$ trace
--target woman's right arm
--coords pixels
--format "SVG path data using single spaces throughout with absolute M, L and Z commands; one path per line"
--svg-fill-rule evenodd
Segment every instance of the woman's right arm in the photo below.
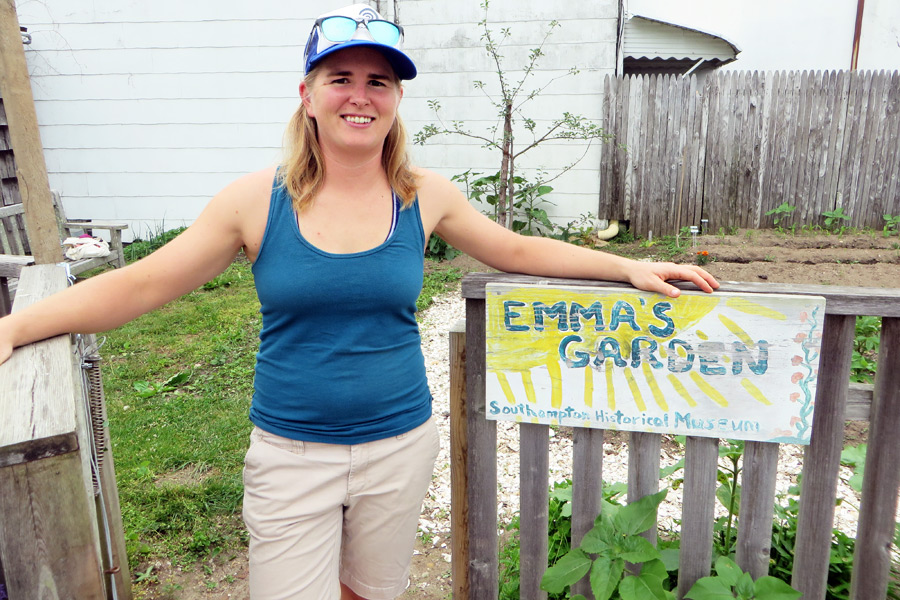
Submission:
M 255 173 L 237 180 L 215 196 L 197 219 L 185 232 L 149 256 L 124 268 L 114 270 L 81 282 L 0 320 L 0 362 L 5 361 L 16 347 L 65 333 L 94 333 L 113 329 L 198 287 L 226 269 L 243 246 L 253 242 L 246 239 L 247 223 L 258 222 L 253 213 L 260 211 L 258 199 L 264 175 Z M 265 185 L 270 189 L 272 179 Z

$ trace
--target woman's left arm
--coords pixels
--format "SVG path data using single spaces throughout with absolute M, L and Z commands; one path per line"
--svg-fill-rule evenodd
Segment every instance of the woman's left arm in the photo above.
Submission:
M 553 277 L 602 280 L 626 282 L 642 290 L 658 292 L 674 298 L 680 295 L 680 290 L 666 282 L 670 280 L 683 280 L 692 282 L 705 292 L 711 292 L 720 286 L 712 275 L 696 265 L 682 265 L 666 262 L 642 262 L 548 238 L 521 236 L 502 227 L 477 211 L 454 185 L 442 177 L 429 173 L 423 179 L 419 197 L 426 197 L 436 213 L 434 231 L 451 245 L 482 262 L 501 271 Z

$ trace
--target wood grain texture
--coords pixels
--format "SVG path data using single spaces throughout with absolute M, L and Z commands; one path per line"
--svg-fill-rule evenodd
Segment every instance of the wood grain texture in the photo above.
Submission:
M 824 599 L 826 590 L 835 502 L 837 494 L 837 480 L 843 443 L 844 416 L 855 329 L 855 317 L 827 315 L 824 322 L 812 434 L 809 445 L 805 451 L 796 544 L 797 549 L 792 576 L 792 585 L 810 599 Z
M 592 528 L 596 517 L 601 513 L 602 489 L 602 465 L 604 433 L 602 429 L 575 428 L 573 432 L 573 482 L 572 545 L 577 548 L 585 534 Z M 572 585 L 572 592 L 576 594 L 580 593 L 590 600 L 593 598 L 588 579 L 586 577 Z
M 863 569 L 855 568 L 851 586 L 851 599 L 883 598 L 886 594 L 888 578 L 890 574 L 898 490 L 900 486 L 900 438 L 896 435 L 900 427 L 900 318 L 883 319 L 873 405 L 868 444 L 869 449 L 878 448 L 877 452 L 867 451 L 854 561 L 854 565 L 865 565 Z
M 6 363 L 0 366 L 0 396 L 4 401 L 4 419 L 0 420 L 0 456 L 4 455 L 8 446 L 14 454 L 26 451 L 29 443 L 44 439 L 70 435 L 76 431 L 76 422 L 71 403 L 76 393 L 72 377 L 45 377 L 46 373 L 71 373 L 73 358 L 68 335 L 55 338 L 17 349 Z M 37 265 L 22 269 L 14 311 L 20 310 L 33 302 L 67 286 L 65 270 L 54 265 Z
M 681 546 L 677 596 L 682 599 L 697 580 L 710 574 L 710 566 L 712 562 L 712 549 L 716 485 L 718 465 L 718 440 L 714 438 L 687 437 L 685 447 L 685 474 L 682 513 Z
M 546 600 L 547 592 L 540 590 L 540 582 L 546 568 L 548 551 L 549 497 L 549 426 L 535 424 L 523 423 L 519 426 L 520 453 L 520 600 Z
M 19 28 L 19 24 L 14 0 L 0 0 L 0 82 L 12 146 L 15 154 L 19 192 L 26 210 L 31 253 L 39 264 L 48 264 L 60 261 L 63 255 L 60 245 L 51 199 L 47 172 L 34 104 L 31 85 Z
M 745 445 L 741 483 L 742 490 L 740 508 L 740 515 L 736 555 L 736 563 L 755 579 L 768 574 L 774 513 L 775 490 L 779 444 L 747 441 Z
M 468 576 L 471 600 L 496 600 L 499 592 L 498 572 L 496 422 L 487 420 L 485 413 L 485 300 L 470 299 L 466 301 L 466 401 L 468 450 L 467 481 L 469 548 Z
M 768 283 L 734 282 L 721 282 L 720 291 L 740 293 L 763 293 L 809 295 L 822 296 L 826 298 L 825 314 L 866 315 L 900 317 L 900 289 L 839 286 L 799 285 Z M 462 284 L 462 296 L 468 299 L 485 299 L 484 286 L 488 283 L 543 285 L 550 287 L 588 286 L 593 287 L 621 287 L 626 284 L 615 282 L 539 277 L 505 273 L 470 273 L 464 277 Z M 671 283 L 682 290 L 697 290 L 693 283 L 680 282 Z
M 468 571 L 468 545 L 469 533 L 468 529 L 467 476 L 467 460 L 468 452 L 466 410 L 465 343 L 466 345 L 465 320 L 460 320 L 454 324 L 450 332 L 450 447 L 451 469 L 451 576 L 454 598 L 469 598 Z

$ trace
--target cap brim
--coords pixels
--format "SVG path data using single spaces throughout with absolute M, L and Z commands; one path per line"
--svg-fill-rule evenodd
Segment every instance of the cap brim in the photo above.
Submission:
M 417 74 L 417 70 L 412 60 L 404 53 L 400 50 L 377 42 L 361 39 L 354 39 L 334 45 L 320 52 L 307 66 L 307 72 L 324 58 L 336 52 L 352 47 L 370 47 L 377 50 L 382 53 L 389 62 L 398 78 L 402 80 L 410 80 L 415 78 Z

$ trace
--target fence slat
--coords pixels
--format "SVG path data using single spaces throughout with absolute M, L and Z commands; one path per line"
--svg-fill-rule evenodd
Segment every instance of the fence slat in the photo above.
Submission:
M 540 589 L 540 581 L 547 566 L 549 506 L 549 426 L 523 423 L 519 425 L 520 445 L 520 600 L 546 600 L 548 594 Z
M 691 437 L 686 438 L 685 457 L 685 476 L 683 498 L 690 498 L 690 502 L 683 502 L 680 559 L 678 583 L 678 597 L 683 598 L 697 580 L 709 574 L 712 557 L 712 551 L 714 516 L 718 463 L 718 440 L 714 438 Z
M 791 584 L 809 600 L 825 599 L 835 501 L 837 494 L 837 480 L 843 443 L 844 417 L 855 327 L 855 316 L 826 315 L 824 320 L 813 422 L 813 435 L 805 452 L 796 543 L 796 551 Z
M 897 506 L 897 494 L 900 483 L 900 443 L 896 434 L 900 426 L 900 318 L 884 318 L 882 324 L 878 365 L 869 434 L 868 449 L 865 466 L 854 565 L 866 565 L 854 570 L 851 587 L 851 599 L 885 598 L 891 565 L 893 540 Z
M 897 151 L 900 122 L 896 81 L 900 72 L 799 71 L 766 73 L 733 71 L 709 73 L 702 93 L 695 93 L 696 79 L 660 75 L 611 78 L 604 102 L 604 125 L 628 151 L 606 151 L 601 159 L 602 186 L 617 197 L 599 202 L 600 217 L 624 218 L 637 236 L 676 234 L 680 227 L 707 218 L 713 232 L 722 227 L 760 227 L 773 223 L 764 213 L 785 203 L 798 209 L 779 224 L 783 226 L 821 223 L 821 213 L 840 207 L 853 216 L 851 226 L 881 228 L 883 214 L 900 214 L 900 162 Z
M 468 299 L 466 305 L 466 396 L 468 455 L 467 473 L 468 525 L 470 539 L 468 569 L 471 600 L 496 600 L 499 592 L 498 573 L 496 421 L 486 420 L 485 399 L 485 304 L 484 300 Z
M 468 598 L 469 593 L 468 572 L 468 533 L 467 470 L 468 450 L 466 408 L 465 346 L 466 342 L 465 321 L 460 319 L 451 329 L 449 338 L 450 352 L 450 444 L 451 466 L 451 575 L 454 598 Z
M 736 559 L 737 564 L 755 579 L 768 573 L 774 512 L 774 501 L 779 445 L 774 443 L 747 441 L 745 447 L 742 480 L 742 489 Z
M 662 436 L 658 434 L 639 432 L 631 432 L 629 442 L 628 479 L 628 502 L 632 503 L 648 495 L 654 494 L 659 491 L 660 455 Z M 653 527 L 641 535 L 655 545 L 657 537 L 657 527 Z
M 572 523 L 572 546 L 577 547 L 586 533 L 592 528 L 596 516 L 600 514 L 602 495 L 602 463 L 604 434 L 602 429 L 576 428 L 573 433 L 573 500 Z M 593 598 L 587 577 L 572 585 L 572 594 L 580 593 L 590 600 Z

